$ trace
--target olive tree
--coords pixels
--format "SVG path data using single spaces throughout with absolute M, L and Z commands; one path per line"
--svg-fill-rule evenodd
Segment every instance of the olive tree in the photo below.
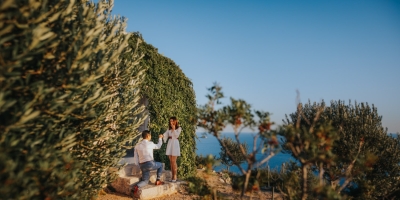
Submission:
M 89 199 L 95 196 L 102 187 L 115 176 L 107 170 L 112 166 L 116 166 L 123 153 L 122 148 L 126 142 L 138 135 L 136 129 L 142 122 L 145 115 L 143 107 L 138 104 L 138 92 L 143 73 L 136 63 L 124 60 L 121 55 L 126 53 L 138 60 L 141 56 L 126 50 L 129 34 L 125 34 L 126 20 L 122 17 L 113 17 L 110 13 L 113 1 L 100 1 L 96 3 L 84 0 L 36 0 L 3 0 L 0 7 L 0 158 L 0 196 L 5 199 Z
M 326 106 L 324 102 L 319 103 L 307 103 L 298 111 L 287 116 L 286 121 L 287 126 L 297 125 L 310 129 L 316 126 L 308 122 L 315 120 L 315 124 L 323 124 L 329 123 L 337 134 L 337 138 L 328 147 L 334 156 L 332 162 L 329 164 L 314 165 L 314 171 L 318 171 L 329 184 L 334 191 L 360 199 L 393 199 L 400 191 L 400 139 L 389 136 L 386 129 L 382 127 L 382 116 L 378 115 L 377 108 L 373 105 L 371 106 L 367 103 L 351 103 L 347 104 L 342 101 L 331 101 L 330 106 Z M 326 135 L 327 132 L 324 131 L 316 137 L 332 140 Z M 286 142 L 290 142 L 290 138 L 286 137 Z M 296 154 L 296 152 L 289 149 L 292 154 Z M 345 180 L 341 184 L 340 180 Z
M 225 158 L 231 161 L 234 165 L 238 167 L 243 176 L 243 180 L 241 185 L 241 197 L 243 198 L 245 191 L 247 191 L 249 182 L 253 168 L 261 166 L 277 153 L 278 149 L 278 142 L 275 136 L 275 132 L 271 130 L 270 113 L 261 111 L 253 111 L 250 104 L 241 99 L 230 98 L 230 104 L 222 107 L 220 99 L 224 97 L 222 91 L 222 87 L 215 83 L 213 86 L 208 89 L 210 93 L 207 95 L 208 103 L 198 108 L 198 126 L 203 128 L 210 134 L 216 138 L 226 154 Z M 258 133 L 254 136 L 253 143 L 253 148 L 247 151 L 246 146 L 241 143 L 239 137 L 242 130 L 247 127 L 250 128 L 258 127 Z M 221 133 L 226 126 L 232 126 L 234 131 L 234 139 L 236 148 L 232 149 L 226 140 L 221 137 Z M 240 165 L 242 157 L 247 165 L 246 169 Z M 258 159 L 256 158 L 256 154 L 260 152 L 262 153 L 262 157 Z M 268 147 L 271 151 L 265 151 Z M 259 138 L 261 142 L 257 142 Z

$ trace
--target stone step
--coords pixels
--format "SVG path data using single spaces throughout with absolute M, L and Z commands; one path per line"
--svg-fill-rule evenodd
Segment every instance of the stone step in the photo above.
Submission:
M 133 157 L 125 157 L 127 158 L 122 158 L 122 160 L 118 163 L 121 165 L 126 164 L 125 168 L 120 170 L 120 172 L 119 173 L 123 175 L 137 175 L 141 177 L 141 171 L 139 166 L 134 164 L 133 163 Z M 165 169 L 165 165 L 166 164 L 162 163 L 163 165 L 163 169 Z
M 144 199 L 142 200 L 155 198 L 157 197 L 160 197 L 173 194 L 177 192 L 179 188 L 181 183 L 184 183 L 182 182 L 177 182 L 173 183 L 169 182 L 165 182 L 163 185 L 159 185 L 157 186 L 153 184 L 148 185 L 141 188 L 141 192 L 142 191 L 139 199 Z
M 141 176 L 135 175 L 134 176 L 120 175 L 111 185 L 117 192 L 122 193 L 128 195 L 130 194 L 130 186 L 135 184 L 139 182 L 141 178 Z M 165 170 L 162 174 L 160 179 L 162 180 L 160 181 L 166 181 L 171 179 L 171 173 L 169 170 Z M 151 170 L 150 175 L 149 185 L 155 185 L 156 177 L 157 179 L 156 171 L 152 171 Z
M 133 158 L 129 157 L 121 160 L 119 164 L 126 164 L 126 166 L 117 172 L 118 178 L 114 182 L 110 184 L 116 191 L 116 192 L 128 195 L 130 195 L 131 186 L 139 182 L 141 178 L 141 171 L 138 165 L 133 165 Z M 172 194 L 177 192 L 181 183 L 183 182 L 180 182 L 173 183 L 166 181 L 171 179 L 171 171 L 167 170 L 164 170 L 161 177 L 161 181 L 164 181 L 165 184 L 163 185 L 156 186 L 155 183 L 157 175 L 156 170 L 150 171 L 150 177 L 149 184 L 140 189 L 142 190 L 140 199 L 149 199 L 163 196 Z M 113 168 L 115 173 L 117 168 Z

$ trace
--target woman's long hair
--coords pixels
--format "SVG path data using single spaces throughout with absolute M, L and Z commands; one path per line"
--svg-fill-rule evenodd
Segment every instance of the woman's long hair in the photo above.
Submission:
M 176 117 L 174 116 L 172 117 L 170 117 L 168 121 L 169 126 L 169 130 L 173 129 L 172 128 L 170 122 L 171 119 L 175 121 L 176 121 L 175 129 L 178 129 L 180 127 Z

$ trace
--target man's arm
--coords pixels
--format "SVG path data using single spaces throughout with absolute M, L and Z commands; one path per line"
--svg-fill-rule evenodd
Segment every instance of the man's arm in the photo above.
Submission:
M 169 130 L 167 130 L 163 135 L 163 139 L 165 144 L 166 143 L 168 139 L 169 133 L 168 135 Z
M 163 135 L 161 134 L 160 133 L 158 143 L 154 145 L 154 149 L 160 149 L 163 143 L 162 141 Z
M 133 164 L 138 165 L 139 165 L 139 159 L 137 149 L 138 145 L 137 144 L 134 148 L 134 153 Z
M 163 143 L 161 138 L 160 137 L 157 144 L 155 144 L 155 148 L 153 149 L 160 149 Z

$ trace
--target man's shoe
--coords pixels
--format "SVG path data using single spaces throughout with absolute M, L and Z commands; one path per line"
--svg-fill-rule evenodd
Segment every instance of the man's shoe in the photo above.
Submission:
M 131 196 L 134 198 L 140 198 L 141 192 L 142 192 L 138 186 L 136 184 L 135 186 L 134 184 L 133 189 L 131 189 Z
M 165 183 L 161 181 L 159 181 L 161 180 L 156 180 L 155 185 L 163 185 Z

